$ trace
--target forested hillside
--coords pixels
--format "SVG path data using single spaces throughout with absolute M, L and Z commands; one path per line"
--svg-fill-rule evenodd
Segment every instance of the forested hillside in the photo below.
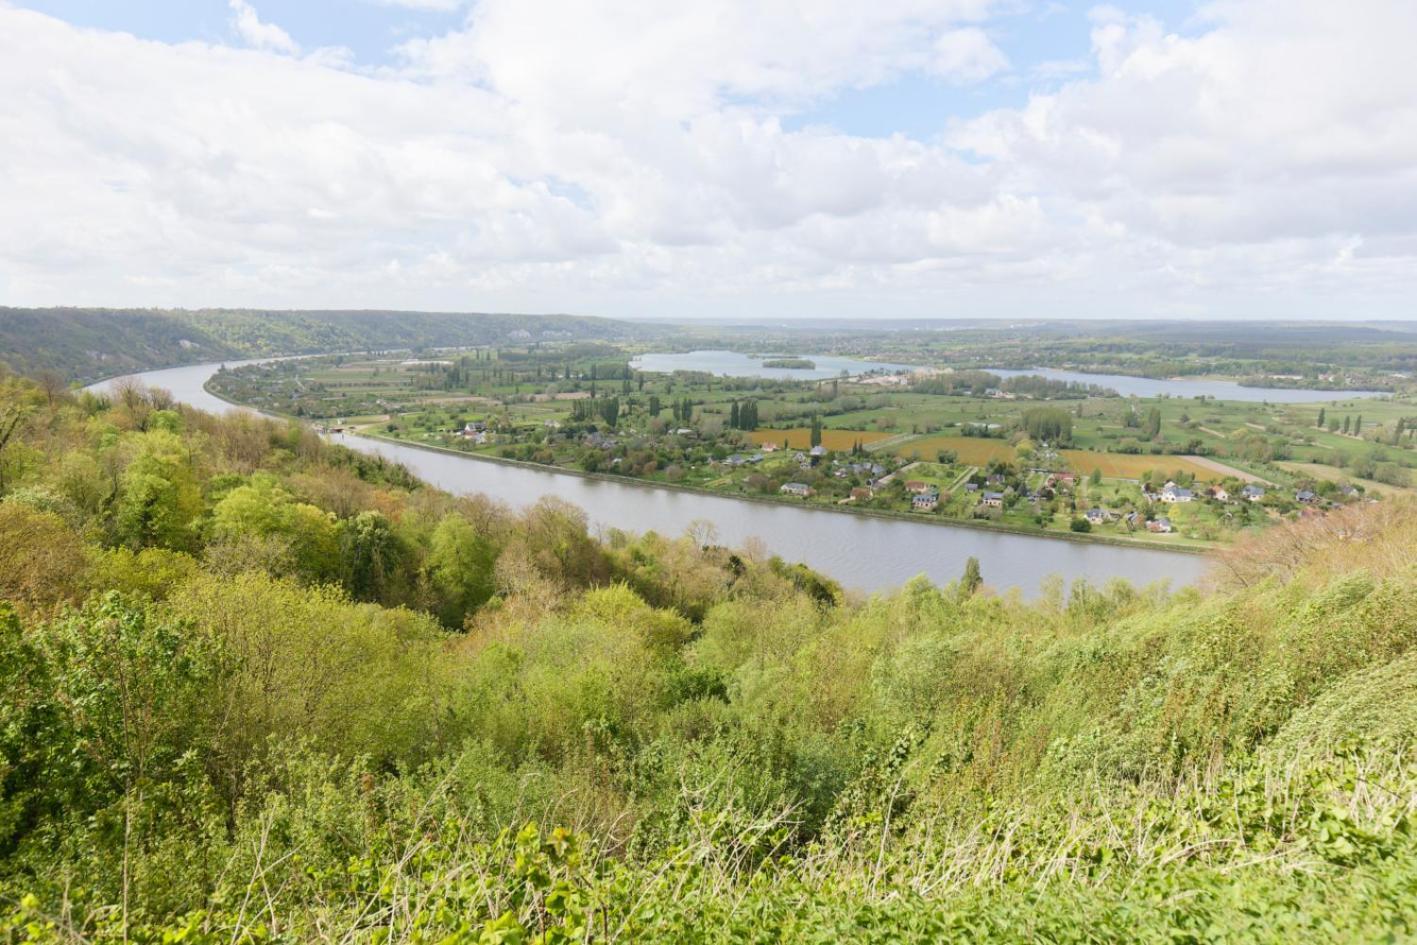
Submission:
M 1417 934 L 1417 778 L 1408 756 L 1417 726 L 1417 507 L 1397 501 L 1281 528 L 1228 554 L 1206 592 L 1060 586 L 1033 604 L 970 587 L 912 583 L 891 594 L 857 600 L 809 571 L 696 537 L 590 536 L 580 511 L 548 500 L 521 512 L 433 491 L 397 469 L 323 443 L 306 428 L 242 416 L 215 419 L 130 387 L 109 403 L 2 376 L 0 380 L 0 775 L 0 941 L 251 942 L 1013 942 L 1404 941 Z
M 621 339 L 657 331 L 652 328 L 614 320 L 557 315 L 538 316 L 493 314 L 371 311 L 324 311 L 49 309 L 0 308 L 0 360 L 21 373 L 53 372 L 65 380 L 86 382 L 120 374 L 203 361 L 268 355 L 490 345 L 546 339 Z

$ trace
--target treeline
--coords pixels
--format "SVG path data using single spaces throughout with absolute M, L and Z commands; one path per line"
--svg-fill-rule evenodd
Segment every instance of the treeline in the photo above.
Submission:
M 558 315 L 530 316 L 497 314 L 370 311 L 150 310 L 91 308 L 24 309 L 0 307 L 0 359 L 15 371 L 30 374 L 51 370 L 67 381 L 82 382 L 161 367 L 234 358 L 324 352 L 407 350 L 556 342 L 577 339 L 617 340 L 658 337 L 665 329 L 607 319 Z
M 1037 375 L 1019 375 L 1004 377 L 987 371 L 975 370 L 957 370 L 920 378 L 909 386 L 913 392 L 930 394 L 984 396 L 993 391 L 1042 400 L 1083 399 L 1091 397 L 1116 397 L 1118 392 L 1102 386 L 1050 379 Z
M 433 490 L 282 423 L 196 414 L 134 389 L 112 403 L 58 393 L 0 378 L 0 469 L 0 933 L 7 941 L 122 942 L 1049 941 L 1404 940 L 1416 923 L 1417 841 L 1408 824 L 1417 789 L 1407 750 L 1417 732 L 1417 577 L 1408 550 L 1417 508 L 1399 501 L 1278 529 L 1226 556 L 1208 592 L 1050 584 L 1035 603 L 989 593 L 987 567 L 942 588 L 922 580 L 860 600 L 804 568 L 719 546 L 707 524 L 680 538 L 588 535 L 582 513 L 553 501 L 519 512 Z

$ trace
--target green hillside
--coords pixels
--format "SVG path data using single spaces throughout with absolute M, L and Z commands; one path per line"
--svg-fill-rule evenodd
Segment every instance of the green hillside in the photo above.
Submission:
M 328 445 L 300 427 L 243 417 L 217 418 L 131 396 L 120 404 L 48 394 L 28 382 L 0 376 L 0 687 L 0 942 L 1216 942 L 1409 941 L 1417 932 L 1417 777 L 1408 757 L 1417 727 L 1417 504 L 1397 500 L 1276 529 L 1226 555 L 1207 591 L 1058 586 L 1034 603 L 963 587 L 916 583 L 863 600 L 798 567 L 677 537 L 589 536 L 583 513 L 551 500 L 521 512 L 433 491 L 398 469 Z
M 54 372 L 67 380 L 87 382 L 124 373 L 220 359 L 286 354 L 450 347 L 574 339 L 623 339 L 657 331 L 652 328 L 614 320 L 571 316 L 373 311 L 333 311 L 30 309 L 0 307 L 0 361 L 23 374 Z

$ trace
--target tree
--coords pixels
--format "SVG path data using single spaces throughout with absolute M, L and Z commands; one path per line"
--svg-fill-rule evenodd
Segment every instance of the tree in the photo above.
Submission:
M 74 602 L 82 597 L 83 585 L 88 566 L 81 537 L 56 514 L 28 506 L 12 499 L 0 503 L 0 600 L 8 600 L 24 613 L 47 613 L 63 602 Z
M 740 409 L 738 401 L 734 400 L 731 405 L 729 425 L 731 429 L 740 429 Z
M 602 402 L 600 409 L 600 413 L 607 425 L 613 428 L 617 425 L 620 406 L 620 402 L 618 397 L 611 397 Z
M 439 598 L 437 606 L 438 615 L 446 627 L 461 628 L 467 616 L 491 598 L 495 588 L 494 572 L 498 550 L 492 542 L 479 535 L 470 522 L 457 513 L 450 513 L 441 520 L 431 536 L 427 567 L 428 577 Z
M 1316 421 L 1314 426 L 1321 428 L 1325 427 L 1326 423 L 1326 408 L 1320 407 Z
M 1356 418 L 1353 428 L 1353 436 L 1361 436 L 1363 423 L 1363 419 L 1360 413 Z
M 1057 444 L 1065 444 L 1071 441 L 1072 425 L 1073 419 L 1066 410 L 1055 407 L 1038 407 L 1026 411 L 1022 419 L 1023 429 L 1031 439 Z
M 333 580 L 338 576 L 340 551 L 338 531 L 333 515 L 309 504 L 299 503 L 269 475 L 261 474 L 253 477 L 251 483 L 235 488 L 215 506 L 212 515 L 212 535 L 219 540 L 232 543 L 252 538 L 273 539 L 279 542 L 291 570 L 313 581 Z M 271 569 L 278 573 L 285 569 L 278 567 Z
M 965 594 L 972 595 L 982 586 L 982 575 L 979 561 L 976 557 L 972 556 L 967 559 L 961 581 L 961 589 Z
M 1349 417 L 1345 415 L 1343 421 L 1342 428 L 1342 432 L 1345 436 L 1349 434 L 1351 426 Z
M 1093 485 L 1100 485 L 1102 481 L 1102 476 L 1100 468 L 1094 468 L 1089 478 L 1089 482 Z
M 152 545 L 180 549 L 189 547 L 195 537 L 191 525 L 202 511 L 202 495 L 187 459 L 188 451 L 184 441 L 174 434 L 166 432 L 143 434 L 138 441 L 140 451 L 120 476 L 120 495 L 115 509 L 114 524 L 117 540 L 134 548 Z
M 1147 414 L 1146 420 L 1143 431 L 1146 439 L 1151 440 L 1156 439 L 1160 435 L 1162 418 L 1160 410 L 1156 407 L 1152 407 Z
M 822 441 L 822 428 L 820 415 L 813 414 L 810 431 L 810 446 L 815 447 L 820 445 Z
M 340 531 L 341 561 L 344 584 L 356 599 L 370 601 L 388 601 L 396 576 L 401 555 L 398 541 L 386 517 L 377 511 L 366 511 L 343 523 Z

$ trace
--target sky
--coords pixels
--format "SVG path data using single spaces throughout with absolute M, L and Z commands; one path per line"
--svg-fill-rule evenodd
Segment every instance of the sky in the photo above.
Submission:
M 0 0 L 0 305 L 414 309 L 567 313 L 645 318 L 1262 318 L 1356 320 L 1417 318 L 1417 7 L 1413 0 L 1137 0 L 1106 5 L 1050 0 L 314 0 Z

